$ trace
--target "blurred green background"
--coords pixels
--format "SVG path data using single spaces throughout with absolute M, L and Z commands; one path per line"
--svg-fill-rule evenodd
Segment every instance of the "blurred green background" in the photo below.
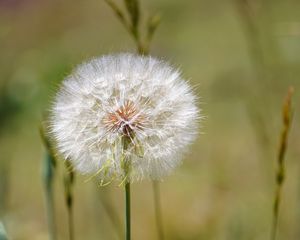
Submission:
M 182 164 L 173 175 L 165 179 L 161 185 L 164 225 L 167 240 L 215 239 L 242 240 L 268 240 L 271 226 L 275 181 L 276 160 L 280 133 L 282 128 L 281 115 L 282 102 L 290 85 L 295 86 L 294 105 L 295 114 L 290 136 L 286 162 L 287 176 L 283 191 L 283 198 L 280 211 L 279 239 L 300 239 L 300 164 L 299 160 L 300 148 L 299 102 L 300 74 L 300 2 L 293 0 L 278 1 L 248 0 L 142 0 L 143 17 L 158 11 L 162 16 L 162 22 L 154 38 L 151 54 L 170 61 L 181 68 L 185 77 L 189 79 L 200 99 L 199 103 L 206 118 L 202 123 L 201 134 Z M 0 0 L 0 214 L 0 218 L 4 223 L 11 239 L 20 240 L 26 239 L 39 240 L 48 239 L 44 192 L 41 174 L 41 166 L 45 150 L 40 139 L 38 128 L 58 85 L 75 65 L 93 56 L 123 51 L 135 52 L 134 43 L 107 5 L 101 0 Z M 75 197 L 74 210 L 76 239 L 118 239 L 115 228 L 110 220 L 103 204 L 103 200 L 117 211 L 119 220 L 123 222 L 123 192 L 116 182 L 105 188 L 99 188 L 92 182 L 84 183 L 85 178 L 77 177 L 74 191 Z M 153 209 L 151 182 L 145 181 L 132 185 L 132 211 L 133 239 L 153 240 L 157 238 Z M 56 217 L 59 239 L 67 239 L 67 211 L 64 203 L 63 176 L 63 164 L 59 163 L 55 183 L 55 193 Z

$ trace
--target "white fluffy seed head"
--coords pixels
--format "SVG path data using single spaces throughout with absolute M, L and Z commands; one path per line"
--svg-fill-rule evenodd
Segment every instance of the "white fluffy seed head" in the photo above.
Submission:
M 76 170 L 84 174 L 97 175 L 101 180 L 124 179 L 124 159 L 130 162 L 130 171 L 126 176 L 130 181 L 139 180 L 145 178 L 158 179 L 167 174 L 179 164 L 186 147 L 196 138 L 199 113 L 195 103 L 196 99 L 192 92 L 190 87 L 181 77 L 179 72 L 164 62 L 152 57 L 144 57 L 131 54 L 120 54 L 116 55 L 109 55 L 94 59 L 80 65 L 64 80 L 51 109 L 50 130 L 56 142 L 58 152 L 66 159 L 71 161 Z M 127 146 L 124 150 L 124 137 L 128 140 Z

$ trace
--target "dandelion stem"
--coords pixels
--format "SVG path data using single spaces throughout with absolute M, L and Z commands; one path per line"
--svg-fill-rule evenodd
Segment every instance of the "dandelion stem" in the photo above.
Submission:
M 278 167 L 276 177 L 276 189 L 273 208 L 273 222 L 271 232 L 271 240 L 276 240 L 279 215 L 279 208 L 281 200 L 281 196 L 282 188 L 285 178 L 285 168 L 284 161 L 285 155 L 287 148 L 288 134 L 290 129 L 292 118 L 291 102 L 291 98 L 293 93 L 293 89 L 294 88 L 290 87 L 288 94 L 284 102 L 282 114 L 283 120 L 283 127 L 281 135 L 280 142 L 278 157 Z
M 162 210 L 160 198 L 160 187 L 159 182 L 154 180 L 153 182 L 152 180 L 153 187 L 154 203 L 156 222 L 158 234 L 158 239 L 160 240 L 164 240 L 163 224 L 162 217 Z
M 125 240 L 130 240 L 131 238 L 131 214 L 130 191 L 130 183 L 128 180 L 125 185 L 125 218 L 126 222 L 125 223 Z
M 128 136 L 124 136 L 123 135 L 122 140 L 123 149 L 121 163 L 122 161 L 124 171 L 125 193 L 125 240 L 131 240 L 131 216 L 130 187 L 130 179 L 129 179 L 131 163 L 130 162 L 130 158 L 129 160 L 127 156 L 126 158 L 126 152 L 128 148 L 131 141 L 129 137 Z
M 140 26 L 141 14 L 138 0 L 124 0 L 126 7 L 127 13 L 130 17 L 131 20 L 130 23 L 127 22 L 124 16 L 125 15 L 121 9 L 111 0 L 105 0 L 115 13 L 125 28 L 134 40 L 136 45 L 138 54 L 143 55 L 149 55 L 150 44 L 155 33 L 160 23 L 160 16 L 156 14 L 150 17 L 147 21 L 147 26 L 145 26 L 146 33 L 146 37 L 143 42 L 141 38 Z M 164 238 L 162 222 L 162 213 L 160 203 L 160 194 L 159 183 L 153 180 L 154 205 L 155 211 L 155 215 L 159 238 L 161 240 L 165 239 Z M 130 192 L 130 186 L 128 182 L 125 184 L 126 196 L 131 193 L 126 190 L 127 186 Z M 129 240 L 130 238 L 130 221 L 129 223 Z M 126 214 L 127 212 L 127 200 L 126 202 Z M 126 225 L 126 238 L 127 236 L 127 230 L 128 230 Z M 129 210 L 130 211 L 130 203 L 129 201 Z M 130 219 L 130 213 L 129 211 L 129 221 Z M 128 197 L 130 201 L 130 195 Z M 124 145 L 124 150 L 126 147 Z

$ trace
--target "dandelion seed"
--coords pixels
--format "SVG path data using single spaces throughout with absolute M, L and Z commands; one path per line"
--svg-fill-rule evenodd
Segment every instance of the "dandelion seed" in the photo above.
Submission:
M 197 121 L 200 117 L 196 104 L 196 98 L 193 94 L 189 85 L 181 77 L 179 71 L 173 68 L 163 61 L 150 57 L 144 57 L 131 54 L 119 54 L 117 55 L 109 55 L 94 59 L 77 67 L 70 76 L 64 80 L 51 109 L 51 133 L 54 137 L 60 154 L 71 161 L 76 170 L 83 174 L 96 175 L 105 180 L 115 179 L 131 181 L 145 179 L 159 179 L 172 171 L 181 161 L 182 155 L 185 151 L 187 146 L 194 140 L 197 134 Z M 122 161 L 124 157 L 130 161 L 130 172 L 124 177 L 124 167 Z M 128 141 L 126 149 L 124 149 L 123 142 L 124 136 Z

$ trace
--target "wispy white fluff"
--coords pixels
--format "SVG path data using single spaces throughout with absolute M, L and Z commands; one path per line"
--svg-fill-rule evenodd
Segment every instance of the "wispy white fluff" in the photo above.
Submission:
M 199 112 L 195 104 L 196 99 L 186 81 L 181 78 L 179 71 L 171 67 L 165 62 L 152 57 L 143 57 L 131 54 L 119 54 L 100 57 L 79 65 L 63 82 L 52 107 L 51 116 L 51 132 L 55 139 L 59 153 L 66 159 L 70 160 L 78 171 L 84 174 L 93 174 L 108 180 L 113 178 L 122 179 L 125 174 L 120 160 L 125 156 L 130 162 L 131 170 L 128 176 L 131 181 L 145 178 L 158 179 L 167 174 L 179 164 L 187 146 L 194 140 L 197 133 L 197 121 L 199 117 Z M 124 153 L 122 140 L 125 136 L 130 140 L 130 144 Z

